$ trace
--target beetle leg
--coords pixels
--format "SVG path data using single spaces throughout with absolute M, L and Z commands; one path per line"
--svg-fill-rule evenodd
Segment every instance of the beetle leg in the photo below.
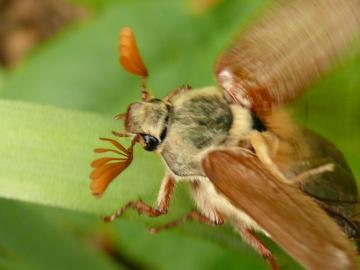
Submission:
M 110 216 L 106 216 L 104 219 L 105 222 L 112 222 L 117 218 L 123 215 L 128 209 L 132 209 L 136 210 L 141 214 L 143 213 L 149 215 L 147 216 L 155 217 L 161 215 L 161 212 L 158 210 L 145 203 L 141 200 L 136 200 L 138 201 L 131 201 L 129 202 L 124 206 L 116 211 L 111 215 Z
M 158 207 L 157 209 L 165 215 L 168 211 L 173 194 L 174 189 L 176 184 L 176 180 L 171 176 L 166 176 L 162 182 L 158 196 L 157 201 Z
M 206 224 L 210 226 L 218 226 L 223 225 L 224 221 L 220 216 L 215 220 L 213 220 L 197 211 L 198 210 L 194 210 L 187 214 L 181 218 L 168 223 L 158 227 L 155 227 L 149 228 L 149 233 L 153 234 L 172 228 L 185 223 L 189 221 L 197 221 L 200 223 Z
M 328 163 L 323 165 L 322 165 L 302 172 L 293 178 L 292 181 L 293 182 L 296 184 L 301 184 L 305 181 L 306 181 L 308 177 L 326 172 L 329 172 L 334 171 L 335 167 L 336 166 L 332 163 Z
M 254 231 L 248 228 L 241 224 L 237 224 L 236 229 L 237 227 L 238 231 L 245 241 L 261 255 L 263 256 L 263 258 L 267 260 L 267 261 L 270 265 L 272 269 L 273 270 L 279 270 L 279 268 L 275 259 L 275 258 L 272 253 L 269 249 L 257 236 Z
M 287 179 L 272 160 L 270 156 L 270 151 L 269 146 L 265 140 L 262 134 L 256 131 L 250 134 L 250 142 L 255 151 L 256 155 L 265 166 L 269 169 L 271 173 L 279 179 L 289 184 L 301 184 L 301 182 L 306 181 L 307 178 L 313 175 L 320 174 L 325 172 L 334 171 L 334 164 L 330 163 L 325 164 L 309 170 L 302 172 L 298 175 L 291 179 Z
M 175 180 L 172 176 L 167 176 L 164 180 L 159 193 L 158 204 L 158 208 L 154 208 L 141 200 L 133 201 L 128 202 L 127 204 L 116 211 L 111 215 L 104 218 L 104 222 L 112 222 L 116 219 L 124 214 L 127 210 L 132 209 L 137 210 L 139 214 L 145 214 L 151 217 L 156 217 L 167 213 L 170 203 L 175 185 Z
M 257 131 L 254 131 L 250 134 L 249 139 L 251 144 L 254 149 L 256 154 L 259 159 L 267 168 L 272 174 L 282 181 L 289 184 L 293 183 L 285 177 L 278 167 L 273 161 L 270 156 L 270 150 L 268 145 L 261 133 Z
M 185 85 L 183 86 L 182 86 L 178 88 L 173 91 L 167 96 L 166 96 L 165 100 L 168 101 L 169 101 L 174 97 L 180 94 L 185 93 L 191 90 L 193 88 L 189 85 Z

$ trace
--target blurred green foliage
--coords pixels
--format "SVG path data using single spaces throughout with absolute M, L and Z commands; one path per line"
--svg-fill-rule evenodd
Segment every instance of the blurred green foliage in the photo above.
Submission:
M 159 98 L 182 84 L 190 84 L 195 88 L 215 84 L 213 66 L 217 57 L 234 36 L 265 10 L 271 1 L 226 1 L 202 14 L 193 14 L 186 1 L 124 1 L 76 0 L 94 10 L 92 17 L 85 22 L 71 26 L 35 51 L 22 66 L 11 72 L 0 71 L 0 110 L 1 114 L 0 167 L 0 196 L 7 199 L 0 200 L 0 269 L 9 269 L 219 269 L 269 269 L 262 258 L 251 251 L 229 227 L 211 228 L 196 224 L 187 224 L 176 229 L 153 236 L 147 233 L 146 227 L 160 224 L 180 216 L 191 209 L 192 203 L 187 194 L 185 184 L 180 184 L 168 216 L 155 219 L 141 217 L 129 212 L 125 218 L 111 225 L 103 224 L 100 217 L 113 211 L 129 200 L 140 197 L 154 203 L 163 173 L 159 158 L 140 149 L 136 150 L 134 162 L 118 181 L 114 182 L 100 201 L 90 196 L 89 183 L 90 163 L 95 157 L 91 150 L 102 144 L 96 138 L 109 135 L 111 130 L 121 129 L 121 123 L 112 120 L 112 116 L 125 110 L 128 104 L 139 99 L 139 80 L 121 70 L 118 64 L 117 46 L 119 29 L 127 25 L 134 27 L 142 54 L 150 71 L 149 86 Z M 358 89 L 360 82 L 360 56 L 358 55 L 320 81 L 293 109 L 299 121 L 335 142 L 347 157 L 358 179 L 360 178 L 360 95 Z M 300 268 L 278 248 L 268 241 L 285 270 Z M 115 252 L 106 254 L 97 241 L 108 238 Z

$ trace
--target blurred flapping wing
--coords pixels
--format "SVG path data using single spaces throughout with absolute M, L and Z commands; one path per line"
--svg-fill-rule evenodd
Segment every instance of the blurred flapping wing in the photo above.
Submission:
M 270 235 L 272 239 L 304 266 L 309 269 L 331 269 L 335 270 L 346 269 L 356 269 L 356 253 L 355 249 L 345 235 L 329 216 L 309 197 L 295 187 L 278 180 L 266 169 L 256 156 L 248 151 L 240 149 L 233 150 L 218 150 L 209 153 L 203 161 L 203 168 L 206 175 L 215 186 L 217 190 L 225 196 L 234 206 L 248 214 L 252 219 Z
M 229 49 L 221 56 L 216 65 L 215 71 L 217 79 L 224 89 L 229 100 L 252 109 L 260 115 L 270 109 L 273 104 L 284 104 L 294 99 L 300 94 L 324 72 L 330 69 L 331 65 L 343 55 L 349 45 L 355 38 L 359 32 L 360 26 L 360 0 L 293 0 L 291 1 L 284 1 L 279 5 L 273 8 L 265 17 L 252 27 Z

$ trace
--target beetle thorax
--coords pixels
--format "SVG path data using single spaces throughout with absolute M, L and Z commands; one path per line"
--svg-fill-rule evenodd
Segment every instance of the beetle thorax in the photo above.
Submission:
M 196 91 L 187 92 L 172 98 L 171 102 L 172 106 L 169 112 L 169 118 L 167 135 L 163 143 L 159 148 L 159 152 L 162 156 L 169 169 L 176 175 L 189 177 L 198 176 L 203 176 L 201 165 L 202 158 L 206 152 L 217 147 L 226 146 L 239 140 L 232 140 L 232 134 L 238 121 L 238 112 L 234 111 L 231 105 L 226 102 L 222 92 L 215 88 L 211 87 Z M 243 114 L 247 115 L 241 120 L 250 123 L 242 123 L 245 133 L 249 132 L 251 128 L 251 117 L 249 112 L 245 109 L 241 109 Z

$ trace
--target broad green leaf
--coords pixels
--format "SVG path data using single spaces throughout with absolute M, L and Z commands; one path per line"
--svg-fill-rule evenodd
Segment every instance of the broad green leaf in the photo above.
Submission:
M 244 269 L 268 269 L 266 264 L 258 255 L 253 252 L 245 251 L 240 252 L 217 244 L 212 241 L 203 241 L 198 237 L 175 229 L 155 235 L 150 235 L 147 231 L 145 225 L 135 221 L 130 221 L 127 219 L 122 219 L 112 224 L 104 224 L 93 215 L 87 215 L 71 211 L 57 210 L 47 208 L 45 213 L 49 218 L 58 217 L 69 226 L 75 231 L 80 232 L 82 239 L 88 239 L 94 236 L 99 235 L 107 236 L 112 241 L 113 245 L 120 253 L 121 257 L 125 258 L 129 265 L 134 265 L 138 267 L 137 269 L 191 269 L 195 270 L 212 269 Z M 217 233 L 218 228 L 212 228 L 212 233 Z M 287 261 L 283 262 L 282 257 L 280 262 L 289 265 Z
M 41 203 L 89 212 L 102 214 L 115 208 L 122 203 L 141 194 L 151 194 L 155 192 L 156 183 L 160 181 L 162 176 L 160 164 L 142 151 L 136 153 L 137 158 L 132 166 L 132 170 L 126 171 L 120 181 L 115 182 L 113 186 L 102 200 L 98 200 L 91 196 L 89 186 L 90 163 L 96 157 L 92 150 L 101 145 L 97 137 L 109 135 L 111 130 L 119 127 L 120 123 L 107 118 L 88 113 L 63 110 L 45 106 L 37 106 L 20 102 L 1 100 L 0 107 L 2 138 L 0 145 L 0 149 L 2 161 L 0 165 L 0 193 L 2 197 L 11 198 Z M 120 183 L 121 193 L 115 190 Z M 146 172 L 140 168 L 150 168 Z M 108 203 L 112 201 L 112 206 Z

